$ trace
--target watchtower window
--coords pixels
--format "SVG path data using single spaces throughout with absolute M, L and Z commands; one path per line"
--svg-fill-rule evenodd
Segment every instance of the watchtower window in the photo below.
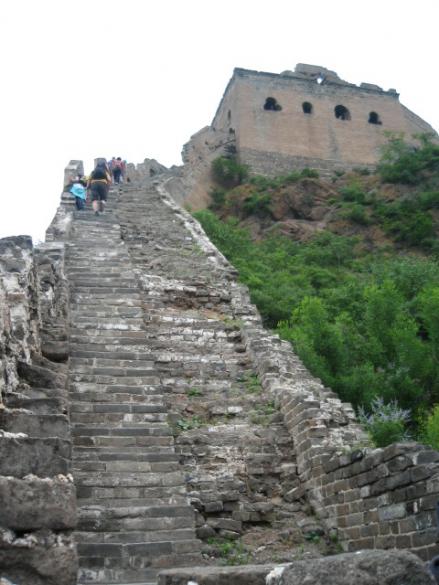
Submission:
M 303 112 L 303 113 L 307 114 L 311 114 L 313 109 L 313 107 L 311 103 L 309 102 L 303 102 L 302 106 Z
M 227 117 L 228 122 L 230 123 L 231 121 L 231 110 L 228 110 Z
M 379 116 L 375 111 L 374 113 L 373 111 L 369 113 L 369 117 L 368 121 L 370 124 L 374 124 L 381 125 L 382 123 L 382 122 L 379 117 Z
M 336 118 L 342 120 L 350 120 L 351 118 L 349 110 L 346 107 L 342 105 L 337 105 L 334 110 Z
M 274 111 L 280 111 L 282 108 L 275 98 L 271 97 L 268 97 L 265 102 L 264 107 L 265 110 Z

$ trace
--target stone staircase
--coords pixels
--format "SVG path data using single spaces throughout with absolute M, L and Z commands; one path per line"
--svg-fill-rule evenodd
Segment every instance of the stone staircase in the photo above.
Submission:
M 71 325 L 70 331 L 71 351 L 69 380 L 73 442 L 73 470 L 78 492 L 79 524 L 77 535 L 81 583 L 117 584 L 152 583 L 161 569 L 220 562 L 221 542 L 246 539 L 253 562 L 264 562 L 272 557 L 291 560 L 290 530 L 300 539 L 299 519 L 310 526 L 302 504 L 290 497 L 299 484 L 292 442 L 269 393 L 258 382 L 253 363 L 242 336 L 240 315 L 250 324 L 260 319 L 235 279 L 235 270 L 215 251 L 196 223 L 160 191 L 160 186 L 152 183 L 143 187 L 132 185 L 111 192 L 108 210 L 99 218 L 90 212 L 75 212 L 67 250 L 67 274 L 70 285 Z
M 188 504 L 184 475 L 174 448 L 174 440 L 167 419 L 165 395 L 170 390 L 162 385 L 156 358 L 151 350 L 141 291 L 126 247 L 120 236 L 120 227 L 115 221 L 115 192 L 110 194 L 110 205 L 105 214 L 98 217 L 88 211 L 76 213 L 67 252 L 67 272 L 71 289 L 71 357 L 69 374 L 73 447 L 73 471 L 78 495 L 79 523 L 76 535 L 80 563 L 79 583 L 121 584 L 154 582 L 159 568 L 200 564 L 200 543 L 195 537 L 194 511 Z

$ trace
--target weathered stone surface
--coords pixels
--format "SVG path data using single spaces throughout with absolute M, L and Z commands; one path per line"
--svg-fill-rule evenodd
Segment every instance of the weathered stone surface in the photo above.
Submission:
M 0 520 L 0 525 L 5 526 L 13 530 L 26 531 L 47 528 L 54 530 L 73 529 L 76 525 L 76 491 L 72 480 L 63 476 L 42 479 L 34 476 L 27 476 L 22 479 L 0 476 Z
M 68 439 L 70 435 L 69 421 L 67 416 L 60 414 L 51 414 L 37 415 L 28 410 L 10 409 L 4 409 L 0 411 L 0 428 L 6 431 L 18 433 L 23 433 L 33 437 L 56 437 L 64 439 Z
M 49 531 L 43 531 L 18 537 L 10 530 L 0 529 L 0 565 L 2 577 L 20 585 L 77 585 L 77 559 L 75 545 L 71 538 L 55 534 Z
M 159 573 L 159 585 L 187 585 L 188 581 L 193 581 L 200 585 L 230 585 L 231 583 L 242 585 L 266 585 L 265 578 L 275 567 L 275 565 L 248 565 L 237 567 L 193 567 L 186 569 L 182 568 L 163 571 Z
M 13 476 L 18 478 L 22 478 L 27 475 L 32 474 L 42 477 L 46 477 L 61 474 L 65 475 L 70 472 L 71 458 L 71 445 L 69 441 L 53 438 L 34 438 L 7 433 L 2 435 L 0 431 L 0 475 Z
M 62 373 L 53 371 L 35 364 L 18 361 L 18 373 L 23 380 L 32 386 L 43 388 L 51 388 L 49 389 L 63 388 L 66 383 L 66 376 Z
M 305 585 L 309 584 L 316 585 L 416 585 L 431 585 L 435 582 L 423 563 L 414 555 L 406 551 L 362 551 L 357 553 L 343 554 L 319 559 L 315 559 L 311 562 L 305 561 L 297 561 L 286 567 L 284 571 L 269 582 L 273 585 Z

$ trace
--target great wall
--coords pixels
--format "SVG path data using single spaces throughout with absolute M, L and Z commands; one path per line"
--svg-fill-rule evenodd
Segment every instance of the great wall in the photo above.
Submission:
M 340 584 L 362 582 L 357 575 L 370 572 L 379 583 L 435 583 L 423 565 L 438 554 L 439 453 L 416 443 L 401 443 L 377 450 L 370 445 L 351 408 L 306 370 L 290 346 L 265 329 L 245 287 L 238 283 L 236 271 L 210 242 L 199 225 L 172 197 L 176 180 L 159 166 L 131 167 L 131 182 L 111 188 L 106 214 L 96 217 L 90 210 L 75 211 L 71 196 L 65 192 L 42 245 L 33 247 L 30 238 L 21 236 L 0 239 L 0 528 L 0 583 L 7 585 L 145 584 L 228 583 L 263 583 L 270 573 L 270 583 L 324 583 L 322 575 L 339 574 Z M 237 567 L 218 567 L 223 560 L 213 553 L 219 540 L 235 545 Z M 331 553 L 369 551 L 353 557 L 340 554 L 324 558 L 312 542 L 326 541 Z M 65 172 L 67 177 L 83 169 L 81 161 L 71 161 Z M 288 575 L 275 567 L 295 559 Z M 253 545 L 251 554 L 243 556 L 240 541 Z M 305 579 L 310 566 L 315 580 Z

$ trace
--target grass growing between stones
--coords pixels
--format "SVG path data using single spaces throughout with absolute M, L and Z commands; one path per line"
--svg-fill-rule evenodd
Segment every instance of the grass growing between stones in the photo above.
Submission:
M 262 387 L 258 375 L 251 372 L 245 372 L 237 381 L 242 382 L 247 393 L 252 394 L 258 394 L 262 392 Z
M 186 417 L 178 419 L 175 425 L 177 431 L 182 432 L 196 429 L 206 424 L 206 422 L 200 417 L 195 415 L 191 417 Z
M 203 394 L 203 393 L 199 388 L 195 387 L 190 387 L 192 388 L 187 389 L 186 394 L 188 397 L 193 397 L 202 396 Z
M 222 565 L 231 566 L 248 564 L 250 561 L 250 554 L 243 544 L 240 540 L 235 540 L 212 537 L 207 540 L 207 542 L 210 547 L 210 552 L 214 557 L 218 557 Z

